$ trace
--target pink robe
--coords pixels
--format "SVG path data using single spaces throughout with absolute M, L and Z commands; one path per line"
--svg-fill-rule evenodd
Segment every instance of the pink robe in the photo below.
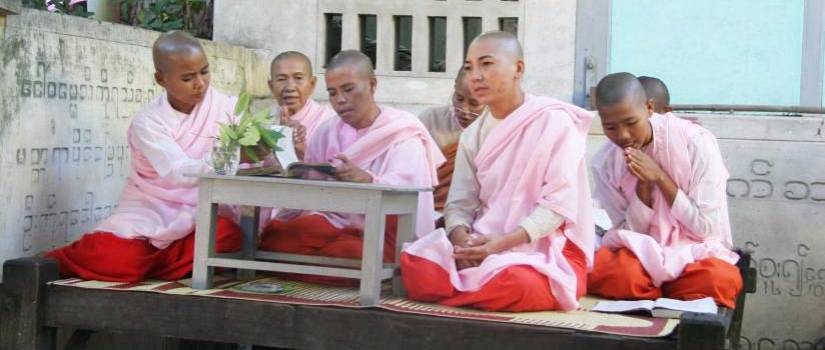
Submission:
M 576 296 L 577 275 L 562 252 L 568 240 L 572 241 L 585 255 L 588 268 L 592 267 L 594 244 L 594 228 L 585 157 L 586 136 L 593 117 L 591 113 L 579 108 L 550 98 L 526 94 L 523 104 L 503 120 L 486 137 L 473 161 L 477 170 L 476 175 L 480 187 L 479 198 L 481 203 L 472 226 L 472 233 L 484 235 L 500 235 L 514 231 L 521 221 L 541 205 L 563 217 L 564 221 L 555 232 L 529 243 L 523 244 L 501 253 L 488 256 L 478 267 L 457 270 L 453 256 L 453 246 L 443 229 L 434 231 L 405 246 L 405 253 L 437 263 L 449 274 L 452 285 L 459 291 L 477 291 L 501 271 L 514 265 L 526 265 L 547 276 L 553 294 L 562 310 L 572 310 L 579 306 Z M 462 134 L 462 139 L 478 131 L 478 123 L 474 123 Z
M 640 201 L 635 192 L 637 178 L 630 173 L 623 158 L 623 150 L 611 142 L 604 145 L 593 158 L 592 163 L 595 186 L 594 198 L 600 206 L 606 210 L 615 226 L 604 235 L 602 245 L 610 249 L 627 248 L 634 253 L 650 276 L 655 286 L 678 278 L 687 264 L 700 260 L 715 257 L 735 265 L 739 257 L 731 251 L 731 231 L 728 218 L 726 187 L 728 176 L 716 140 L 710 132 L 698 125 L 669 114 L 663 115 L 655 114 L 649 119 L 653 132 L 653 141 L 647 152 L 668 174 L 680 189 L 671 208 L 658 188 L 653 193 L 653 208 L 649 208 Z
M 339 154 L 344 154 L 355 164 L 372 175 L 373 183 L 389 185 L 433 187 L 438 183 L 436 170 L 445 160 L 435 142 L 421 122 L 413 114 L 385 106 L 380 106 L 381 112 L 372 125 L 367 128 L 357 130 L 338 118 L 331 119 L 321 125 L 308 145 L 304 161 L 311 163 L 332 162 L 335 166 L 341 162 L 334 158 Z M 419 196 L 417 233 L 428 232 L 434 230 L 432 192 L 422 192 Z M 364 229 L 364 215 L 337 213 L 322 213 L 332 225 L 338 228 L 349 227 Z M 300 214 L 313 214 L 297 212 L 293 210 L 282 210 L 277 216 L 278 220 L 286 221 Z
M 201 103 L 188 115 L 175 111 L 169 103 L 165 93 L 147 105 L 132 120 L 127 136 L 130 148 L 132 161 L 131 170 L 117 207 L 109 217 L 96 227 L 94 231 L 110 232 L 122 238 L 133 239 L 148 239 L 153 246 L 161 249 L 193 232 L 198 196 L 197 179 L 183 174 L 211 171 L 211 167 L 203 160 L 210 151 L 215 138 L 218 134 L 218 122 L 227 122 L 229 114 L 233 113 L 236 98 L 227 96 L 210 87 Z
M 311 99 L 308 99 L 304 106 L 298 111 L 290 117 L 290 119 L 298 122 L 306 128 L 306 141 L 308 145 L 318 129 L 324 122 L 337 116 L 336 112 L 327 106 L 321 104 Z

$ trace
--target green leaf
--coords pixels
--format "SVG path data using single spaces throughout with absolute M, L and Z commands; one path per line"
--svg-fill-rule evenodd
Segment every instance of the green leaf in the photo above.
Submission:
M 165 27 L 169 29 L 179 29 L 183 28 L 183 23 L 184 25 L 183 19 L 179 19 L 181 18 L 164 23 Z
M 253 162 L 257 163 L 259 160 L 254 150 L 254 147 L 244 147 L 242 148 L 247 157 Z
M 223 123 L 218 123 L 220 127 L 220 132 L 222 136 L 222 138 L 229 141 L 238 139 L 239 137 L 233 128 L 232 125 L 228 125 Z
M 240 93 L 238 100 L 235 107 L 234 114 L 237 115 L 241 115 L 242 112 L 246 111 L 249 107 L 250 99 L 250 95 L 245 91 L 244 91 Z
M 244 132 L 243 137 L 238 140 L 241 145 L 248 146 L 252 146 L 257 144 L 261 137 L 261 136 L 257 128 L 250 128 Z
M 269 119 L 270 111 L 266 109 L 262 109 L 262 110 L 254 114 L 254 118 L 257 120 L 261 120 L 265 123 L 269 121 Z
M 261 133 L 261 139 L 265 145 L 271 149 L 275 149 L 277 146 L 277 141 L 269 131 L 268 130 Z

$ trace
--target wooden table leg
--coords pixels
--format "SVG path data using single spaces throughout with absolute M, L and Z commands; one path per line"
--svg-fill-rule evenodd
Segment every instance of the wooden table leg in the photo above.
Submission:
M 242 252 L 242 258 L 245 260 L 254 260 L 256 251 L 257 237 L 259 231 L 260 215 L 261 208 L 256 206 L 241 206 L 241 222 L 240 224 L 244 237 Z M 237 274 L 238 280 L 253 280 L 257 274 L 255 270 L 238 269 Z
M 405 243 L 413 241 L 416 233 L 417 215 L 417 195 L 411 202 L 412 208 L 411 213 L 398 216 L 398 230 L 396 238 L 396 244 L 394 272 L 392 282 L 393 296 L 404 297 L 407 295 L 401 279 L 400 264 L 400 256 L 402 248 Z
M 360 290 L 359 304 L 366 306 L 377 305 L 380 299 L 381 283 L 381 274 L 383 267 L 383 253 L 385 222 L 385 217 L 381 205 L 381 194 L 377 193 L 368 200 L 365 218 L 365 225 L 363 239 L 363 252 L 361 269 Z
M 201 180 L 199 191 L 199 199 L 197 211 L 195 241 L 192 276 L 192 286 L 196 289 L 211 289 L 214 269 L 207 265 L 207 259 L 214 256 L 215 248 L 215 229 L 218 205 L 212 202 L 211 196 L 212 192 L 212 182 Z

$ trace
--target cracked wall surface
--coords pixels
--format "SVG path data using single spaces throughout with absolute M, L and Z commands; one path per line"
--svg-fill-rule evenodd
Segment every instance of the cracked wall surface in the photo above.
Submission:
M 142 106 L 164 92 L 154 81 L 150 47 L 159 33 L 120 25 L 27 9 L 20 14 L 7 17 L 6 34 L 0 42 L 0 149 L 0 261 L 16 257 L 27 256 L 68 243 L 91 229 L 114 209 L 130 167 L 129 147 L 126 141 L 126 132 L 130 119 Z M 235 46 L 204 41 L 203 45 L 210 59 L 213 85 L 228 94 L 236 94 L 245 88 L 255 94 L 266 94 L 267 63 L 265 58 L 250 50 Z

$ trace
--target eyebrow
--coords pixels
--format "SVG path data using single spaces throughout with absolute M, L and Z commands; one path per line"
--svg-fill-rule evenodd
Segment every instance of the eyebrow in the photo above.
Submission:
M 490 55 L 485 55 L 480 57 L 476 60 L 490 59 L 494 59 L 494 56 Z M 472 60 L 467 59 L 464 63 L 465 65 L 472 62 L 470 61 Z

